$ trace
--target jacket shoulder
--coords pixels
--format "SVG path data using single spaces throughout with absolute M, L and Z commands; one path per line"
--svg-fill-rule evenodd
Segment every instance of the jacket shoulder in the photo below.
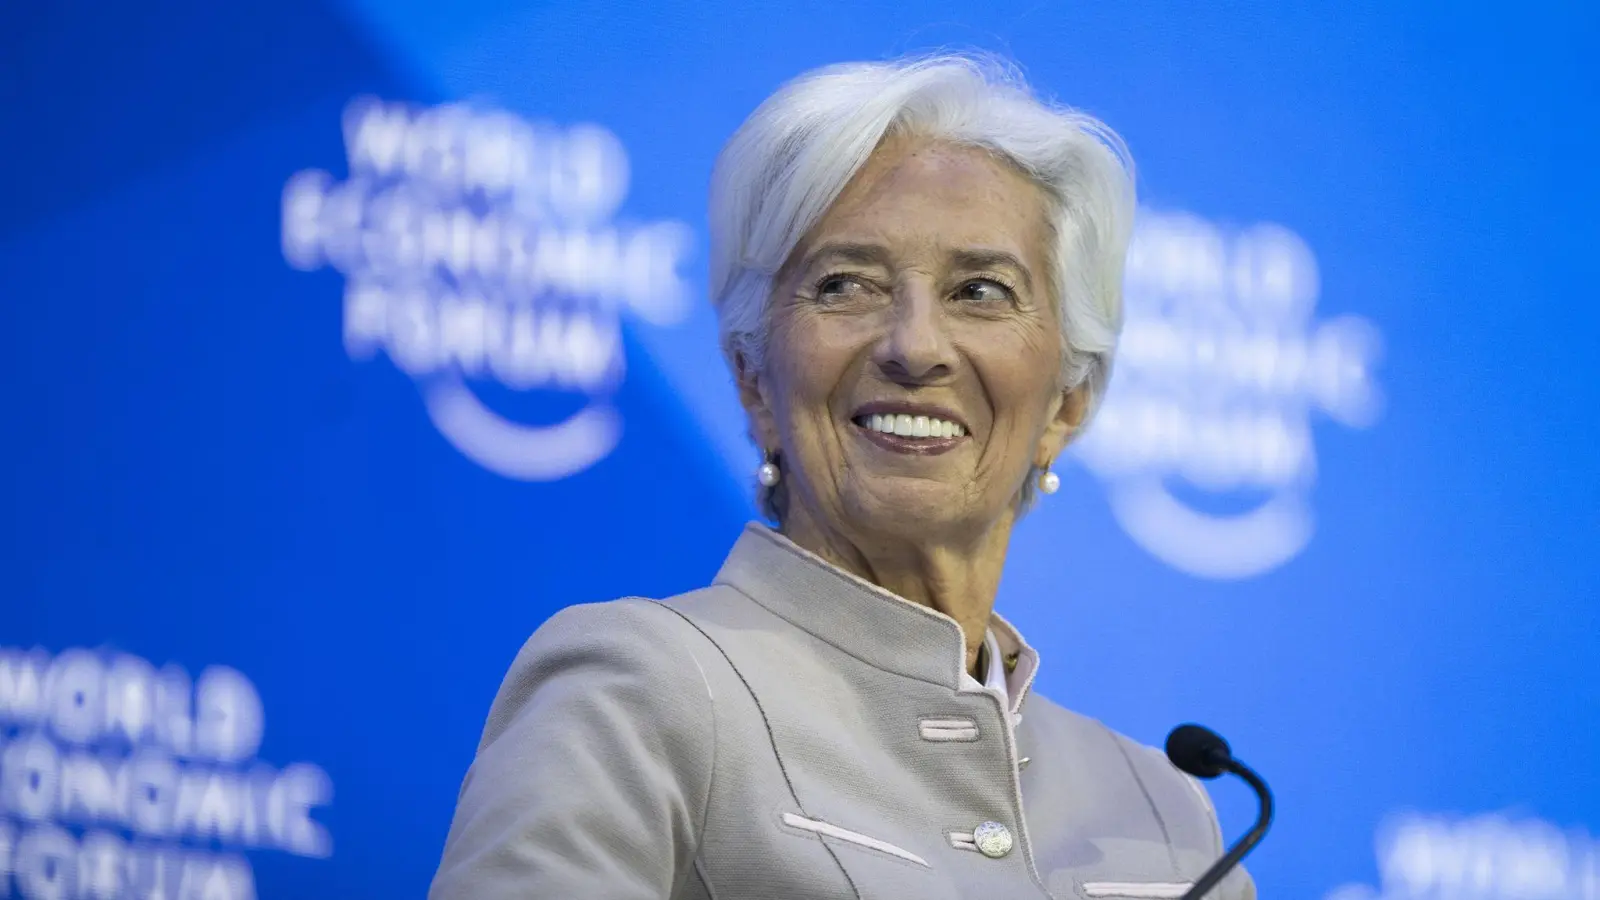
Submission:
M 555 684 L 570 684 L 577 691 L 614 694 L 618 700 L 638 705 L 685 707 L 676 711 L 691 719 L 705 717 L 695 698 L 708 695 L 708 686 L 699 665 L 695 632 L 662 602 L 638 596 L 569 606 L 557 611 L 535 630 L 521 648 L 503 680 L 480 745 L 492 743 L 537 691 Z
M 649 600 L 628 599 L 563 608 L 538 628 L 519 651 L 496 696 L 476 755 L 464 780 L 431 897 L 485 899 L 536 896 L 671 896 L 686 881 L 703 832 L 715 756 L 712 697 L 696 651 L 694 632 L 674 613 Z
M 658 664 L 681 658 L 683 651 L 695 647 L 694 628 L 681 613 L 717 603 L 723 590 L 714 586 L 662 599 L 632 596 L 599 602 L 570 605 L 555 612 L 529 638 L 519 656 L 519 661 L 540 651 L 566 646 L 590 646 L 641 651 L 640 660 L 646 664 Z

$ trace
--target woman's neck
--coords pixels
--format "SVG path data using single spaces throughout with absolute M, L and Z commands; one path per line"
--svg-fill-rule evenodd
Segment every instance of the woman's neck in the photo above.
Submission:
M 967 671 L 973 672 L 992 612 L 1013 523 L 1010 515 L 967 540 L 913 540 L 902 537 L 844 533 L 841 529 L 828 527 L 799 508 L 792 507 L 778 530 L 795 544 L 834 565 L 903 598 L 945 614 L 959 623 L 964 635 Z

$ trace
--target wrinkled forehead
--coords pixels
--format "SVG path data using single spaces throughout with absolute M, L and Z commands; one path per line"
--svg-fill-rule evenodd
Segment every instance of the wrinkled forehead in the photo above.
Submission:
M 1042 273 L 1050 228 L 1046 193 L 1035 181 L 997 154 L 980 147 L 913 137 L 891 137 L 881 143 L 791 255 L 785 270 L 804 264 L 816 248 L 839 244 L 881 246 L 888 255 L 903 254 L 940 258 L 970 257 L 975 251 L 1011 254 Z

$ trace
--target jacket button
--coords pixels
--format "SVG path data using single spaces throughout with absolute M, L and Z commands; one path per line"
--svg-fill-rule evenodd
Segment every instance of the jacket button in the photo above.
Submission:
M 980 824 L 974 831 L 974 842 L 978 850 L 987 857 L 997 859 L 1005 856 L 1012 850 L 1014 841 L 1012 835 L 1006 826 L 997 822 L 990 821 Z

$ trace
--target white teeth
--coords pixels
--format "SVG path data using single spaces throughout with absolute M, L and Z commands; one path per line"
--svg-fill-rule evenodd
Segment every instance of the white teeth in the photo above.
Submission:
M 872 414 L 857 417 L 855 421 L 863 428 L 882 433 L 908 437 L 918 437 L 945 438 L 965 436 L 966 430 L 960 425 L 951 421 L 929 416 L 902 414 Z

